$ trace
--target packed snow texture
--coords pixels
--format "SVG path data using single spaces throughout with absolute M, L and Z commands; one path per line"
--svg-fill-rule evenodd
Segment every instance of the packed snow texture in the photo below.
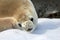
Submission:
M 2 32 L 0 32 L 0 40 L 60 40 L 60 19 L 52 19 L 44 18 L 40 18 L 39 20 L 38 18 L 38 23 L 37 27 L 34 32 L 30 33 L 22 31 L 18 29 L 12 29 L 6 30 Z

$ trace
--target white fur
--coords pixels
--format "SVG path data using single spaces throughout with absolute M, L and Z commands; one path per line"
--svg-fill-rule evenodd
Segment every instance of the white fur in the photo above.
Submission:
M 36 28 L 37 24 L 38 20 L 37 22 L 38 18 L 36 11 L 32 2 L 30 1 L 32 0 L 28 0 L 30 3 L 31 4 L 30 9 L 31 9 L 34 20 L 33 23 L 34 21 L 34 26 L 32 31 Z
M 34 31 L 34 29 L 36 28 L 36 25 L 37 25 L 37 19 L 38 19 L 38 17 L 32 2 L 31 2 L 31 0 L 27 0 L 30 3 L 29 5 L 30 5 L 28 10 L 25 11 L 27 11 L 26 14 L 29 18 L 33 18 L 34 19 L 33 22 L 29 20 L 26 21 L 20 24 L 22 24 L 22 28 L 19 29 L 24 30 L 24 31 L 31 32 Z M 31 31 L 27 31 L 29 28 L 32 28 L 32 30 Z M 31 10 L 29 11 L 29 10 Z M 30 11 L 32 11 L 30 12 Z

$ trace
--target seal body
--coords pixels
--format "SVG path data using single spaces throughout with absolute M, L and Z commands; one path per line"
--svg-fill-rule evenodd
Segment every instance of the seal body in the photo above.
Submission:
M 13 28 L 18 29 L 24 30 L 30 32 L 34 30 L 37 23 L 37 19 L 38 19 L 35 9 L 31 1 L 29 0 L 0 0 L 0 31 L 3 31 L 4 30 Z

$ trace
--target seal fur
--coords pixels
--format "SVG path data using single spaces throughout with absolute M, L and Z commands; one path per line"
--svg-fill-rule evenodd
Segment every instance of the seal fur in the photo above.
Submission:
M 21 29 L 21 30 L 24 30 L 27 31 L 28 28 L 33 28 L 32 30 L 34 29 L 37 23 L 37 19 L 38 19 L 35 9 L 32 3 L 31 0 L 0 0 L 0 31 L 6 30 L 6 29 L 11 29 L 11 28 Z M 19 27 L 19 25 L 18 25 L 20 23 L 22 25 L 22 27 Z M 30 19 L 33 18 L 33 22 Z M 27 25 L 27 23 L 29 24 Z M 28 26 L 26 27 L 26 25 Z M 23 26 L 24 25 L 24 26 Z M 26 29 L 26 30 L 25 29 Z M 30 31 L 29 32 L 30 32 Z

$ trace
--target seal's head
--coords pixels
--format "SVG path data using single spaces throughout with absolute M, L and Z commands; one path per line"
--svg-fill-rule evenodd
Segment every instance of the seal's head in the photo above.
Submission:
M 27 0 L 24 3 L 22 3 L 22 5 L 20 6 L 20 8 L 17 8 L 16 12 L 15 12 L 16 14 L 15 14 L 15 18 L 17 18 L 17 21 L 18 22 L 17 25 L 19 27 L 19 29 L 27 31 L 27 32 L 32 32 L 35 28 L 37 24 L 37 19 L 38 19 L 37 14 L 33 5 L 31 1 L 31 0 Z M 24 3 L 25 3 L 25 4 Z M 18 14 L 17 14 L 18 13 Z
M 31 32 L 35 29 L 37 22 L 37 16 L 33 13 L 27 13 L 30 11 L 27 11 L 25 15 L 25 11 L 24 14 L 18 15 L 20 16 L 17 20 L 17 25 L 19 29 L 29 32 Z M 33 14 L 34 14 L 34 15 L 33 16 Z
M 18 25 L 20 28 L 21 29 L 28 32 L 32 32 L 34 30 L 35 26 L 33 22 L 31 21 L 26 21 L 22 23 L 18 23 Z

